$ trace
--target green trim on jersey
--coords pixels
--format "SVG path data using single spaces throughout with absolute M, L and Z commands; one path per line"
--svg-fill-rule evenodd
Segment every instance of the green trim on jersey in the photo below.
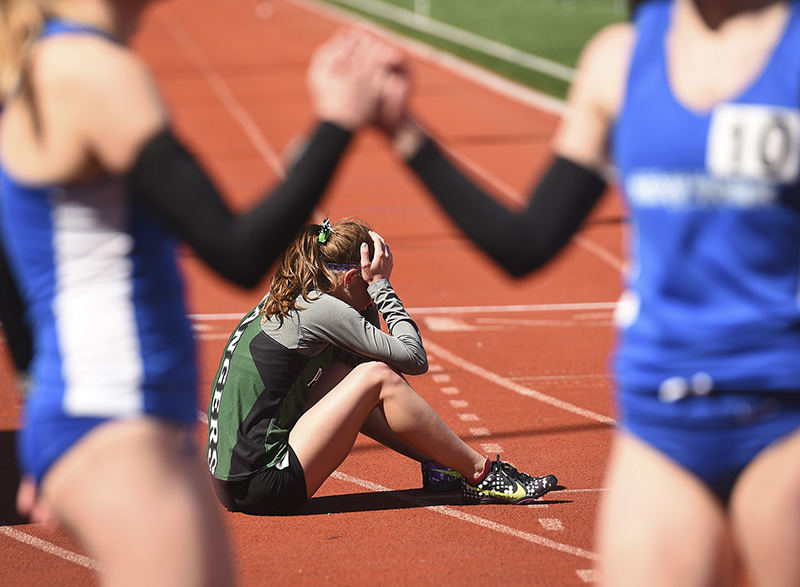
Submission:
M 273 317 L 262 321 L 258 312 L 264 301 L 241 321 L 228 341 L 214 380 L 208 412 L 208 434 L 207 453 L 209 470 L 218 479 L 232 481 L 246 479 L 269 467 L 280 466 L 287 453 L 289 433 L 305 410 L 310 386 L 338 350 L 384 362 L 403 373 L 420 374 L 427 370 L 427 358 L 418 329 L 387 280 L 381 278 L 366 288 L 376 307 L 365 316 L 345 302 L 333 296 L 321 293 L 301 302 L 302 310 L 294 310 L 281 319 Z M 382 315 L 389 329 L 389 334 L 381 331 L 377 311 Z
M 207 414 L 208 423 L 207 458 L 210 472 L 219 479 L 227 479 L 230 466 L 233 449 L 237 440 L 238 424 L 230 421 L 230 399 L 235 400 L 235 396 L 240 395 L 237 410 L 242 415 L 240 421 L 244 418 L 260 394 L 264 387 L 249 351 L 249 344 L 260 331 L 259 315 L 263 301 L 245 316 L 229 338 L 212 384 L 212 393 Z M 224 394 L 225 388 L 229 385 L 243 391 L 249 387 L 249 393 L 232 393 Z M 222 410 L 223 396 L 228 409 Z M 226 423 L 222 426 L 219 425 L 220 420 Z M 242 350 L 238 353 L 234 353 L 238 349 Z
M 286 397 L 281 405 L 277 415 L 271 422 L 267 432 L 266 449 L 269 467 L 278 465 L 284 458 L 288 451 L 290 432 L 304 412 L 307 404 L 310 388 L 319 378 L 327 365 L 333 357 L 335 347 L 329 346 L 326 350 L 315 357 L 310 358 L 307 364 L 295 381 Z
M 334 347 L 330 345 L 317 355 L 305 358 L 305 363 L 286 393 L 272 418 L 266 422 L 263 437 L 263 452 L 247 459 L 242 470 L 241 458 L 233 475 L 230 469 L 238 446 L 247 435 L 243 428 L 259 402 L 265 398 L 266 386 L 252 353 L 251 344 L 260 333 L 264 337 L 259 314 L 262 303 L 244 317 L 229 339 L 212 385 L 212 393 L 207 414 L 208 422 L 207 456 L 209 469 L 214 477 L 223 480 L 230 480 L 246 478 L 266 468 L 278 465 L 288 452 L 288 439 L 290 431 L 305 411 L 310 388 L 319 378 L 334 354 Z

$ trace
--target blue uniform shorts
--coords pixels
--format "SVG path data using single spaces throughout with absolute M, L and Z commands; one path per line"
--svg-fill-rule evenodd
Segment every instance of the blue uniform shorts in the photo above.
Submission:
M 800 392 L 715 392 L 702 396 L 692 395 L 671 403 L 663 402 L 654 392 L 622 391 L 619 400 L 621 426 L 699 477 L 723 503 L 727 503 L 739 474 L 763 449 L 800 429 Z
M 47 471 L 62 455 L 92 429 L 108 420 L 97 418 L 65 418 L 63 419 L 54 419 L 44 422 L 37 422 L 33 425 L 29 424 L 19 430 L 17 446 L 18 460 L 24 472 L 33 476 L 38 485 Z
M 33 477 L 38 485 L 49 469 L 59 458 L 93 429 L 98 426 L 115 418 L 108 417 L 77 417 L 66 414 L 48 390 L 35 389 L 28 398 L 24 411 L 23 424 L 17 435 L 17 455 L 21 470 Z M 127 417 L 149 416 L 178 425 L 192 426 L 196 424 L 196 413 L 194 391 L 190 386 L 177 386 L 170 394 L 161 394 L 157 397 L 148 396 L 148 402 L 142 414 L 131 414 Z

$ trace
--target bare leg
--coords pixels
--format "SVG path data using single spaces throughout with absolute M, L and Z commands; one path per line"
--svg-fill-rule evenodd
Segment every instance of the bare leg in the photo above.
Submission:
M 767 448 L 747 467 L 738 480 L 731 499 L 730 513 L 735 539 L 753 581 L 754 585 L 775 587 L 800 585 L 800 466 L 800 430 L 788 438 Z
M 315 405 L 347 376 L 353 369 L 353 367 L 339 360 L 332 359 L 325 367 L 322 375 L 316 383 L 310 389 L 306 407 L 306 411 Z
M 407 443 L 400 440 L 390 427 L 380 406 L 373 409 L 368 416 L 361 429 L 361 433 L 392 450 L 409 458 L 420 463 L 431 459 Z
M 380 407 L 376 407 L 369 414 L 360 431 L 365 435 L 400 454 L 418 462 L 430 460 L 429 458 L 398 438 L 390 428 Z M 314 405 L 342 380 L 354 367 L 337 360 L 333 360 L 326 366 L 323 376 L 315 383 L 310 392 L 307 409 Z
M 607 477 L 608 490 L 601 504 L 598 523 L 598 549 L 602 561 L 601 584 L 616 587 L 649 586 L 716 587 L 732 584 L 734 561 L 724 512 L 716 497 L 693 475 L 642 441 L 624 432 L 617 432 Z
M 92 556 L 97 559 L 103 570 L 101 580 L 104 585 L 122 586 L 126 585 L 173 586 L 229 585 L 233 583 L 233 571 L 225 534 L 201 459 L 197 454 L 186 454 L 187 433 L 157 420 L 142 418 L 129 421 L 110 422 L 93 430 L 61 458 L 46 475 L 42 485 L 43 498 L 65 525 L 73 530 Z
M 433 410 L 408 384 L 401 376 L 383 363 L 372 362 L 359 365 L 302 416 L 290 433 L 289 442 L 303 465 L 309 498 L 349 453 L 357 435 L 369 415 L 376 407 L 380 407 L 390 430 L 402 441 L 420 452 L 452 468 L 470 479 L 483 471 L 485 457 L 473 450 L 449 429 Z

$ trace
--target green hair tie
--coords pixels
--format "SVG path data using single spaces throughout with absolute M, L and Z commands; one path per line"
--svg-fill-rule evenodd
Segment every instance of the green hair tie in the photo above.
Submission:
M 318 234 L 318 242 L 323 244 L 327 242 L 332 232 L 333 232 L 328 218 L 325 218 L 323 221 Z

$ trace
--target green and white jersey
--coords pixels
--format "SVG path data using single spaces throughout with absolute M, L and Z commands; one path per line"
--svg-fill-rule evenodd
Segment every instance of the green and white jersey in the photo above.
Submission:
M 209 470 L 217 478 L 223 480 L 241 480 L 272 466 L 280 466 L 287 453 L 289 433 L 305 409 L 310 388 L 319 378 L 336 351 L 343 351 L 383 362 L 406 374 L 421 374 L 427 370 L 427 358 L 418 329 L 387 280 L 379 280 L 369 285 L 368 292 L 387 325 L 390 334 L 380 331 L 375 310 L 371 316 L 361 314 L 348 304 L 330 295 L 312 292 L 310 302 L 298 297 L 297 306 L 302 309 L 293 311 L 281 321 L 276 318 L 262 319 L 259 312 L 266 298 L 243 318 L 228 340 L 213 383 L 208 412 L 208 432 L 207 453 Z

